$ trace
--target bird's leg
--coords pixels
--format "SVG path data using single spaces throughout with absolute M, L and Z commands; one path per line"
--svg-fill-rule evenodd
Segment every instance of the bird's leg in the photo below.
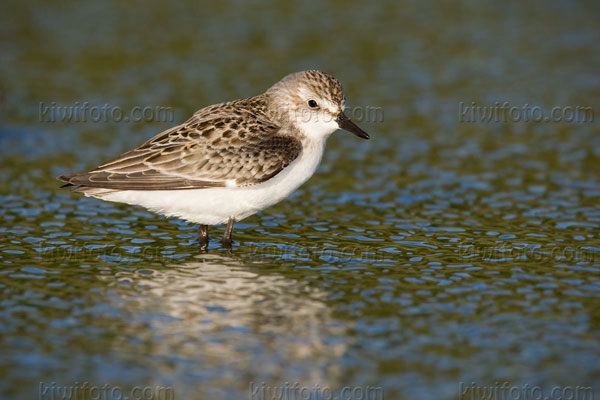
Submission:
M 230 217 L 224 234 L 222 240 L 222 244 L 226 247 L 231 248 L 232 244 L 232 237 L 231 239 L 234 221 L 234 217 Z
M 200 246 L 202 250 L 206 250 L 208 247 L 209 242 L 208 225 L 200 225 L 198 229 L 198 239 Z

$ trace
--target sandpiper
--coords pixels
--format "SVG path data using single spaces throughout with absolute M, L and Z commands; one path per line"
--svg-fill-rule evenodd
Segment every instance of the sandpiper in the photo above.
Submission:
M 56 179 L 67 182 L 64 186 L 74 186 L 73 191 L 104 200 L 142 206 L 154 212 L 170 217 L 177 217 L 199 225 L 199 241 L 203 250 L 208 247 L 208 225 L 228 223 L 222 242 L 224 246 L 231 247 L 233 224 L 284 199 L 313 175 L 322 157 L 326 140 L 336 129 L 343 129 L 367 140 L 370 136 L 344 115 L 345 99 L 341 85 L 334 77 L 316 70 L 308 70 L 288 75 L 258 96 L 213 105 L 200 109 L 186 122 L 160 133 L 140 146 L 88 172 L 63 174 Z

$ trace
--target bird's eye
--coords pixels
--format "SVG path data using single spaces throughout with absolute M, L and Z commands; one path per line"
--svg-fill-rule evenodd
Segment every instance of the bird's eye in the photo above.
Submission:
M 319 107 L 316 101 L 312 99 L 308 101 L 309 108 L 310 107 L 315 109 Z

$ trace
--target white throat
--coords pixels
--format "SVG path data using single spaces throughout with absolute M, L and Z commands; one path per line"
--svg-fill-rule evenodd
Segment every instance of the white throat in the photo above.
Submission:
M 339 129 L 338 123 L 336 122 L 334 118 L 323 117 L 319 116 L 308 120 L 301 120 L 297 121 L 296 126 L 306 137 L 316 142 L 324 141 L 334 132 Z

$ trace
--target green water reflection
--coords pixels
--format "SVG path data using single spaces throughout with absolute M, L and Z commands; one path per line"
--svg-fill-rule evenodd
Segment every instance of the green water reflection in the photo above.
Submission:
M 533 104 L 548 112 L 555 106 L 586 106 L 599 113 L 600 77 L 598 6 L 592 2 L 547 2 L 539 6 L 514 3 L 353 2 L 221 3 L 83 2 L 53 4 L 5 2 L 0 6 L 0 89 L 4 95 L 0 115 L 0 388 L 3 398 L 36 398 L 40 382 L 108 384 L 126 389 L 138 385 L 168 385 L 180 399 L 248 398 L 250 384 L 280 386 L 288 382 L 308 387 L 381 386 L 387 398 L 458 399 L 462 384 L 492 385 L 506 381 L 512 385 L 585 386 L 600 394 L 600 176 L 600 132 L 597 122 L 461 122 L 460 105 Z M 207 255 L 197 251 L 195 226 L 158 217 L 139 208 L 101 202 L 60 191 L 54 177 L 65 171 L 91 168 L 190 116 L 200 106 L 259 93 L 289 72 L 317 67 L 341 79 L 351 106 L 381 107 L 384 120 L 360 123 L 373 137 L 368 143 L 339 132 L 331 138 L 319 172 L 290 199 L 238 225 L 232 254 L 213 242 Z M 63 105 L 86 102 L 93 105 L 171 107 L 174 121 L 117 122 L 39 122 L 40 103 Z

